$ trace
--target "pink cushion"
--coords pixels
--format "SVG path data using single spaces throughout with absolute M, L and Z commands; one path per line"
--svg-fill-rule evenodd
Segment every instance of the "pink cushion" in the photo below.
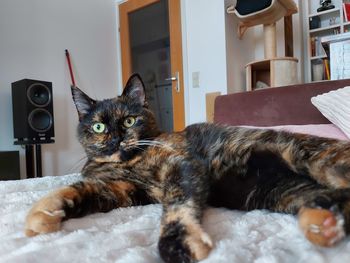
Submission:
M 312 124 L 308 125 L 286 125 L 280 126 L 264 127 L 253 127 L 257 128 L 266 129 L 266 128 L 276 130 L 283 130 L 295 133 L 300 133 L 313 135 L 315 136 L 331 138 L 341 140 L 349 140 L 349 138 L 338 128 L 333 124 Z M 252 127 L 254 126 L 246 126 L 244 127 L 249 127 L 254 128 Z

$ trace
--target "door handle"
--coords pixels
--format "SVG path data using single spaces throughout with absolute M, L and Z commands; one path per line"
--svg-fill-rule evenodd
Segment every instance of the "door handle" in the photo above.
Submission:
M 171 78 L 167 78 L 164 80 L 169 81 L 176 81 L 176 85 L 175 89 L 177 93 L 178 92 L 179 94 L 180 90 L 180 83 L 179 72 L 175 72 L 175 76 L 169 77 Z

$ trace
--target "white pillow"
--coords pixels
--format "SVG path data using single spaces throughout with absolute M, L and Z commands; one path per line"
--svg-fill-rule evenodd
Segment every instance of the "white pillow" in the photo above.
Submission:
M 312 103 L 326 118 L 340 129 L 350 138 L 350 86 L 328 92 L 311 98 Z

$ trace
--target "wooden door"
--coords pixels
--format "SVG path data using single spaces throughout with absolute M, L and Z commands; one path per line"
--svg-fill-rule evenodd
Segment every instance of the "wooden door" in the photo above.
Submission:
M 178 131 L 182 130 L 185 126 L 184 95 L 183 67 L 182 62 L 182 46 L 181 23 L 181 15 L 180 0 L 129 0 L 119 5 L 120 29 L 121 53 L 123 83 L 125 84 L 130 75 L 135 72 L 136 64 L 133 57 L 134 50 L 149 49 L 155 47 L 163 42 L 168 46 L 168 50 L 164 56 L 165 58 L 169 53 L 169 66 L 168 75 L 165 79 L 164 72 L 162 77 L 155 74 L 157 79 L 163 83 L 158 85 L 158 92 L 161 87 L 169 86 L 169 92 L 171 96 L 169 105 L 172 109 L 171 115 L 172 119 L 172 125 L 171 130 Z M 168 30 L 168 37 L 160 40 L 149 40 L 149 47 L 142 45 L 132 47 L 133 40 L 139 36 L 133 37 L 132 31 L 133 17 L 139 13 L 146 12 L 151 9 L 156 9 L 156 4 L 161 4 L 166 7 L 162 12 L 166 13 L 167 19 L 166 19 Z M 140 35 L 152 30 L 152 28 L 147 28 L 147 22 L 137 26 L 140 31 Z M 164 104 L 164 101 L 159 101 L 160 104 Z M 161 112 L 161 107 L 158 108 Z M 152 94 L 150 97 L 154 97 Z

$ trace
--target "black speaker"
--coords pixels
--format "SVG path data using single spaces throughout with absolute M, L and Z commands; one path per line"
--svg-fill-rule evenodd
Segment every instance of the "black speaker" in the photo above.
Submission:
M 53 143 L 54 133 L 53 97 L 52 88 L 52 82 L 28 79 L 24 79 L 13 83 L 12 84 L 12 95 L 13 117 L 14 138 L 18 140 L 14 144 L 34 144 Z

